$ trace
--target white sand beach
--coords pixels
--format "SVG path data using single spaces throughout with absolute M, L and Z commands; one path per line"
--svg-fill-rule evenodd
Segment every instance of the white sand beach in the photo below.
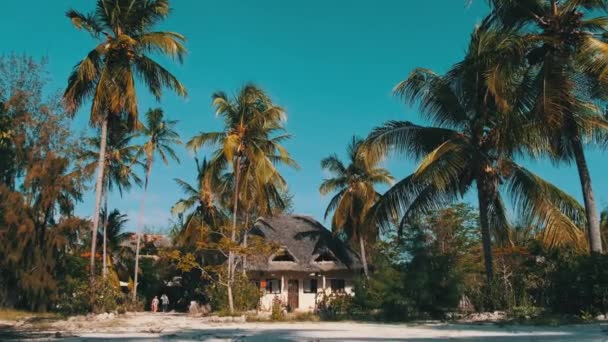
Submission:
M 180 314 L 162 314 L 138 313 L 103 319 L 88 319 L 84 317 L 74 317 L 67 320 L 49 321 L 0 322 L 0 340 L 67 341 L 154 341 L 159 340 L 182 341 L 438 341 L 442 340 L 465 341 L 608 341 L 608 324 L 603 323 L 554 327 L 486 324 L 457 324 L 437 323 L 415 324 L 378 324 L 351 322 L 292 322 L 272 323 L 268 322 L 230 323 L 214 323 L 202 318 L 195 318 Z

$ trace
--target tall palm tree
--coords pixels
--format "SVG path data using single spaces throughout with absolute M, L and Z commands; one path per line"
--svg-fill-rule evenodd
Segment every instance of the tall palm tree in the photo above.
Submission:
M 325 212 L 325 219 L 333 212 L 332 229 L 335 233 L 344 233 L 351 243 L 359 243 L 360 253 L 363 264 L 365 277 L 369 278 L 369 274 L 365 249 L 365 241 L 377 236 L 378 231 L 373 221 L 369 219 L 370 210 L 380 196 L 375 189 L 375 185 L 390 185 L 394 179 L 387 170 L 378 166 L 376 162 L 366 159 L 365 154 L 361 153 L 362 139 L 353 137 L 347 149 L 349 160 L 348 167 L 334 154 L 321 160 L 321 167 L 332 174 L 332 178 L 324 180 L 319 189 L 323 196 L 338 191 L 331 200 Z
M 154 26 L 167 18 L 170 11 L 169 0 L 134 1 L 130 0 L 96 0 L 96 9 L 91 13 L 86 15 L 71 9 L 66 14 L 76 28 L 85 30 L 97 40 L 97 45 L 74 68 L 69 78 L 64 97 L 67 108 L 72 114 L 79 109 L 86 100 L 92 99 L 90 118 L 90 124 L 100 128 L 100 147 L 97 170 L 95 207 L 94 207 L 91 248 L 91 277 L 94 277 L 95 249 L 103 187 L 103 178 L 108 122 L 112 117 L 127 121 L 134 127 L 137 122 L 138 111 L 135 87 L 135 79 L 142 81 L 156 98 L 160 99 L 163 87 L 172 89 L 182 96 L 186 96 L 186 89 L 171 73 L 148 56 L 150 52 L 175 58 L 181 62 L 186 52 L 184 45 L 185 37 L 179 33 L 164 31 L 154 31 Z
M 179 163 L 179 159 L 172 147 L 175 145 L 179 145 L 183 142 L 179 139 L 179 135 L 174 128 L 177 122 L 174 120 L 165 120 L 163 110 L 158 108 L 149 110 L 146 114 L 146 123 L 142 127 L 140 131 L 141 136 L 145 137 L 147 140 L 141 148 L 140 153 L 145 159 L 145 170 L 144 193 L 142 197 L 139 217 L 138 221 L 136 251 L 134 275 L 133 300 L 136 300 L 139 268 L 139 257 L 141 238 L 141 234 L 145 205 L 145 200 L 155 155 L 159 156 L 165 165 L 168 165 L 170 158 Z
M 385 226 L 402 214 L 405 218 L 437 208 L 462 197 L 476 186 L 480 215 L 480 224 L 487 281 L 491 281 L 493 276 L 492 241 L 508 243 L 509 224 L 501 193 L 508 193 L 518 214 L 545 228 L 543 238 L 549 243 L 561 243 L 555 238 L 568 231 L 570 240 L 578 241 L 580 233 L 576 224 L 583 221 L 581 206 L 571 197 L 514 161 L 514 157 L 525 152 L 532 152 L 543 143 L 536 131 L 539 123 L 529 120 L 529 103 L 524 95 L 530 91 L 530 71 L 518 65 L 518 58 L 523 52 L 512 35 L 478 28 L 474 31 L 465 59 L 442 76 L 425 69 L 415 69 L 407 79 L 396 86 L 395 94 L 412 103 L 418 103 L 422 112 L 435 126 L 422 126 L 406 121 L 391 121 L 373 130 L 367 139 L 366 150 L 369 158 L 378 158 L 393 149 L 422 160 L 414 173 L 398 182 L 381 197 L 374 210 L 379 219 Z
M 219 147 L 214 153 L 211 162 L 214 168 L 221 170 L 229 166 L 233 173 L 232 224 L 230 235 L 232 242 L 237 242 L 237 220 L 239 216 L 239 203 L 244 191 L 242 179 L 252 175 L 262 184 L 272 182 L 285 183 L 276 167 L 277 164 L 284 164 L 288 166 L 297 167 L 297 163 L 292 159 L 287 151 L 280 143 L 290 136 L 287 134 L 279 134 L 284 131 L 283 124 L 285 114 L 282 108 L 272 103 L 270 98 L 262 89 L 250 84 L 243 87 L 235 98 L 230 100 L 224 92 L 218 92 L 212 96 L 217 115 L 223 117 L 225 124 L 224 131 L 201 133 L 193 138 L 187 143 L 187 147 L 195 152 L 204 145 L 210 145 Z M 235 252 L 229 251 L 227 266 L 228 287 L 227 288 L 230 311 L 233 312 L 232 284 L 235 272 Z
M 591 179 L 584 151 L 584 144 L 590 137 L 597 136 L 599 129 L 604 136 L 608 126 L 602 115 L 601 110 L 590 101 L 591 96 L 606 100 L 608 93 L 603 90 L 608 83 L 608 46 L 605 41 L 608 30 L 608 16 L 597 16 L 608 11 L 608 1 L 602 0 L 589 1 L 571 0 L 535 0 L 525 1 L 503 0 L 491 0 L 492 14 L 486 22 L 501 29 L 515 30 L 530 42 L 526 62 L 538 69 L 535 79 L 537 97 L 534 109 L 537 115 L 545 124 L 542 132 L 551 140 L 551 154 L 554 159 L 569 162 L 574 161 L 577 167 L 581 184 L 586 212 L 586 222 L 591 252 L 602 253 L 602 244 L 600 230 L 600 218 L 593 192 Z
M 133 166 L 139 163 L 136 156 L 139 146 L 132 144 L 133 134 L 129 133 L 125 127 L 114 127 L 114 124 L 121 125 L 113 121 L 110 125 L 111 129 L 107 140 L 105 158 L 103 189 L 104 208 L 100 218 L 103 224 L 102 244 L 103 258 L 102 274 L 104 278 L 107 276 L 107 243 L 106 232 L 108 224 L 108 195 L 116 187 L 122 197 L 123 190 L 129 191 L 133 184 L 141 186 L 143 182 L 135 172 Z M 85 174 L 93 174 L 97 165 L 97 160 L 101 143 L 99 137 L 85 139 L 85 149 L 82 150 L 78 161 L 85 164 L 81 168 Z

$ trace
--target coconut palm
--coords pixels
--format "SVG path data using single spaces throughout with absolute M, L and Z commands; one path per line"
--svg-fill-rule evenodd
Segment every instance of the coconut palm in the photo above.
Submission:
M 509 224 L 502 195 L 506 193 L 512 200 L 514 208 L 521 216 L 544 228 L 543 239 L 548 245 L 557 245 L 566 241 L 580 241 L 580 231 L 576 224 L 584 221 L 580 205 L 571 197 L 514 161 L 516 155 L 532 152 L 544 143 L 536 134 L 539 123 L 529 119 L 529 103 L 523 95 L 530 91 L 530 71 L 517 65 L 523 51 L 516 38 L 509 34 L 479 28 L 473 33 L 466 57 L 443 76 L 426 69 L 415 69 L 406 80 L 398 84 L 394 90 L 396 95 L 411 103 L 418 103 L 421 111 L 435 126 L 424 126 L 405 121 L 391 121 L 373 130 L 369 136 L 365 146 L 368 157 L 374 159 L 384 155 L 390 150 L 403 152 L 421 161 L 414 173 L 398 182 L 379 199 L 374 212 L 385 227 L 401 214 L 406 219 L 418 214 L 430 211 L 462 197 L 475 186 L 478 200 L 485 269 L 488 282 L 493 278 L 492 241 L 508 243 Z
M 135 79 L 142 81 L 156 98 L 160 99 L 163 87 L 172 89 L 182 96 L 186 96 L 186 89 L 171 73 L 148 56 L 149 53 L 162 54 L 176 59 L 181 62 L 186 52 L 184 45 L 185 38 L 180 33 L 164 31 L 154 31 L 154 27 L 166 18 L 170 11 L 169 0 L 134 1 L 130 0 L 97 0 L 95 10 L 89 14 L 84 14 L 71 9 L 66 13 L 76 28 L 85 30 L 97 40 L 97 45 L 74 68 L 69 78 L 64 97 L 67 108 L 73 114 L 87 100 L 92 100 L 90 116 L 90 124 L 100 128 L 100 147 L 97 171 L 95 204 L 93 218 L 91 249 L 91 278 L 94 274 L 95 250 L 100 208 L 103 189 L 103 178 L 108 122 L 112 118 L 119 118 L 136 126 L 138 111 L 135 87 Z
M 321 167 L 332 174 L 332 177 L 323 181 L 319 189 L 323 196 L 337 191 L 329 203 L 325 213 L 325 220 L 333 211 L 332 228 L 335 234 L 343 233 L 351 243 L 358 243 L 363 264 L 365 276 L 369 278 L 369 274 L 365 249 L 365 241 L 377 237 L 378 231 L 373 221 L 369 219 L 369 211 L 380 196 L 374 187 L 378 185 L 390 185 L 394 179 L 387 170 L 378 166 L 377 163 L 366 159 L 360 148 L 363 142 L 361 138 L 353 137 L 347 149 L 350 163 L 346 166 L 335 154 L 321 160 Z
M 242 180 L 252 176 L 261 184 L 273 183 L 285 185 L 284 181 L 276 167 L 277 163 L 289 166 L 298 167 L 281 143 L 290 136 L 283 133 L 284 129 L 282 125 L 285 118 L 285 114 L 282 108 L 272 103 L 270 98 L 262 89 L 250 84 L 243 87 L 234 99 L 229 99 L 225 93 L 219 92 L 213 95 L 213 102 L 217 115 L 223 117 L 225 124 L 225 130 L 218 132 L 204 132 L 194 137 L 188 142 L 187 147 L 195 152 L 204 145 L 218 146 L 217 150 L 213 153 L 212 166 L 218 170 L 222 170 L 229 166 L 233 175 L 232 222 L 230 237 L 232 242 L 237 242 L 237 220 L 239 216 L 239 203 L 245 191 Z M 235 254 L 231 250 L 228 256 L 227 267 L 229 308 L 233 312 L 232 283 L 235 272 Z
M 102 272 L 104 279 L 107 275 L 107 245 L 106 232 L 108 224 L 108 195 L 115 187 L 122 196 L 124 190 L 129 191 L 133 184 L 140 186 L 142 185 L 142 181 L 135 171 L 133 166 L 139 164 L 136 156 L 139 146 L 132 144 L 133 134 L 129 133 L 125 127 L 113 127 L 114 124 L 121 125 L 112 121 L 110 125 L 111 129 L 108 137 L 106 146 L 103 189 L 104 208 L 100 218 L 103 224 L 102 244 L 103 256 L 103 267 Z M 85 140 L 85 148 L 80 152 L 79 161 L 82 165 L 83 173 L 92 175 L 97 165 L 97 159 L 99 154 L 100 144 L 100 137 L 93 137 Z
M 196 158 L 197 174 L 197 186 L 193 186 L 181 179 L 175 179 L 176 183 L 179 185 L 186 197 L 181 199 L 172 207 L 171 211 L 173 215 L 186 215 L 182 227 L 177 236 L 177 240 L 180 245 L 187 245 L 194 246 L 198 240 L 197 231 L 201 226 L 217 227 L 224 226 L 228 219 L 221 198 L 221 185 L 217 176 L 212 173 L 213 169 L 210 164 L 205 158 L 201 164 Z
M 535 79 L 537 97 L 534 108 L 536 114 L 545 124 L 541 133 L 547 136 L 551 143 L 551 156 L 558 161 L 575 162 L 578 170 L 586 212 L 586 222 L 591 252 L 602 253 L 602 244 L 600 230 L 600 218 L 592 187 L 591 179 L 584 151 L 584 143 L 591 137 L 605 134 L 608 124 L 602 117 L 602 111 L 590 101 L 590 97 L 598 97 L 605 101 L 607 94 L 603 89 L 608 83 L 608 46 L 605 42 L 605 38 L 608 33 L 608 17 L 598 15 L 607 13 L 608 1 L 547 0 L 516 1 L 512 0 L 491 0 L 492 14 L 486 22 L 502 29 L 515 30 L 530 42 L 526 62 L 538 69 Z
M 170 158 L 179 163 L 179 160 L 172 146 L 181 144 L 181 140 L 179 139 L 179 135 L 174 128 L 177 122 L 173 120 L 165 120 L 163 110 L 157 107 L 156 109 L 149 109 L 146 115 L 146 121 L 140 131 L 140 135 L 147 139 L 140 150 L 140 154 L 145 160 L 145 171 L 144 192 L 141 202 L 140 215 L 138 220 L 137 235 L 136 251 L 134 275 L 133 300 L 135 300 L 137 291 L 139 267 L 139 255 L 141 239 L 141 234 L 145 204 L 145 199 L 155 155 L 159 156 L 165 165 L 168 165 Z
M 129 241 L 133 233 L 125 232 L 125 227 L 128 221 L 127 215 L 122 213 L 117 209 L 112 210 L 111 212 L 107 213 L 102 208 L 102 217 L 104 217 L 106 221 L 106 236 L 108 256 L 110 263 L 120 277 L 128 277 L 132 266 L 131 262 L 134 258 L 134 254 L 130 245 L 124 243 Z

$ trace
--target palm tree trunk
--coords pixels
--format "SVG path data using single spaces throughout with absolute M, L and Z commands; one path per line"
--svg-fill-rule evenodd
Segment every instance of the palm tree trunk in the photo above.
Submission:
M 600 254 L 603 252 L 601 236 L 600 222 L 600 218 L 593 192 L 591 178 L 586 160 L 582 143 L 580 137 L 577 137 L 573 143 L 574 155 L 582 188 L 586 215 L 590 248 L 591 252 Z
M 103 189 L 104 170 L 107 138 L 108 119 L 106 117 L 101 124 L 101 129 L 100 146 L 97 170 L 96 191 L 95 207 L 94 208 L 92 232 L 91 245 L 90 268 L 90 277 L 93 281 L 95 274 L 95 259 L 98 227 L 99 223 L 101 200 Z
M 363 264 L 363 268 L 366 279 L 369 279 L 369 273 L 365 249 L 365 244 L 363 236 L 360 233 L 359 238 L 360 249 L 362 264 Z
M 140 208 L 140 212 L 138 220 L 137 233 L 136 254 L 135 258 L 134 281 L 133 287 L 132 300 L 135 302 L 137 298 L 138 277 L 139 263 L 139 259 L 141 239 L 141 231 L 142 231 L 145 202 L 147 191 L 148 183 L 151 171 L 152 163 L 151 159 L 147 162 L 146 173 L 144 187 L 144 191 L 141 202 Z
M 243 247 L 247 248 L 248 244 L 248 233 L 249 215 L 246 216 L 245 225 L 245 232 L 243 238 Z M 245 253 L 242 258 L 242 275 L 245 276 L 246 274 L 247 260 L 247 256 Z M 251 212 L 250 211 L 250 205 L 248 205 L 248 208 L 247 213 Z
M 480 225 L 482 238 L 482 243 L 486 277 L 487 283 L 489 285 L 493 278 L 493 261 L 489 214 L 489 207 L 492 196 L 496 190 L 491 181 L 486 175 L 486 171 L 482 169 L 480 177 L 477 180 Z
M 235 175 L 234 199 L 233 210 L 233 220 L 232 225 L 231 238 L 232 242 L 236 242 L 236 228 L 237 222 L 238 204 L 240 181 L 240 169 L 241 167 L 240 156 L 237 156 L 236 164 L 234 169 Z M 233 302 L 232 291 L 234 268 L 234 260 L 235 256 L 233 251 L 231 249 L 229 252 L 227 271 L 228 269 L 228 276 L 227 280 L 229 308 L 231 315 L 234 311 L 234 307 Z
M 103 234 L 103 264 L 102 275 L 104 279 L 107 277 L 107 236 L 108 216 L 109 218 L 108 211 L 108 185 L 106 181 L 106 183 L 104 194 L 104 211 Z

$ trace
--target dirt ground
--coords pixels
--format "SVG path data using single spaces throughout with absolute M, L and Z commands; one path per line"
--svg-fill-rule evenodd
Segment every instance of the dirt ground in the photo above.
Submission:
M 537 341 L 608 341 L 608 324 L 604 323 L 554 327 L 484 324 L 454 324 L 438 323 L 416 324 L 374 324 L 350 322 L 291 322 L 279 323 L 257 322 L 244 323 L 228 322 L 213 322 L 200 318 L 194 318 L 181 314 L 163 314 L 137 313 L 104 318 L 73 317 L 67 320 L 35 319 L 13 322 L 0 322 L 0 341 L 56 341 L 155 341 L 159 340 L 178 341 L 420 341 L 428 342 L 445 340 L 458 341 L 506 341 L 510 342 Z

